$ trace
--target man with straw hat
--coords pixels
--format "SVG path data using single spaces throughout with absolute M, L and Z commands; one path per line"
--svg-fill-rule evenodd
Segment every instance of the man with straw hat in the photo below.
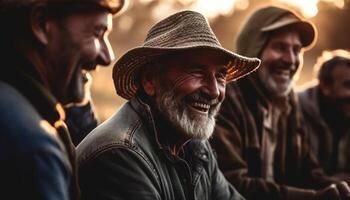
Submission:
M 196 199 L 200 200 L 215 199 L 243 199 L 226 180 L 218 169 L 215 157 L 207 140 L 211 136 L 215 123 L 215 116 L 225 95 L 225 87 L 226 83 L 240 78 L 256 69 L 259 64 L 259 59 L 240 56 L 225 49 L 221 46 L 206 20 L 201 14 L 191 11 L 183 11 L 170 16 L 154 25 L 149 32 L 144 42 L 143 46 L 132 49 L 120 58 L 114 66 L 113 75 L 116 90 L 119 95 L 129 101 L 113 116 L 90 133 L 77 147 L 82 195 L 83 199 L 153 199 L 165 200 L 176 199 Z
M 106 65 L 110 64 L 114 56 L 107 37 L 112 28 L 112 16 L 120 11 L 124 4 L 124 0 L 0 0 L 0 22 L 2 29 L 0 33 L 1 65 L 2 71 L 0 75 L 0 131 L 0 177 L 1 186 L 0 199 L 78 199 L 78 192 L 75 150 L 64 122 L 65 113 L 62 107 L 69 104 L 82 102 L 85 95 L 84 84 L 87 79 L 89 71 L 95 70 L 97 65 Z
M 313 24 L 303 19 L 289 10 L 280 7 L 268 6 L 256 10 L 245 23 L 238 35 L 236 43 L 237 52 L 249 56 L 261 58 L 261 67 L 252 75 L 237 82 L 227 85 L 226 97 L 219 114 L 212 142 L 213 147 L 216 151 L 218 156 L 218 163 L 226 178 L 248 199 L 293 199 L 297 200 L 316 199 L 348 199 L 350 194 L 348 185 L 343 182 L 328 186 L 335 181 L 325 176 L 318 166 L 309 150 L 308 140 L 299 105 L 292 90 L 297 72 L 301 70 L 302 57 L 304 50 L 312 46 L 316 37 L 316 30 Z

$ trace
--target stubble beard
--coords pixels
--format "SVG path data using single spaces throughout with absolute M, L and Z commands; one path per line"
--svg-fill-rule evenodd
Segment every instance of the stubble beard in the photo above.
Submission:
M 268 70 L 264 69 L 260 70 L 258 70 L 258 75 L 260 80 L 264 86 L 271 95 L 275 97 L 284 97 L 288 96 L 292 89 L 294 84 L 295 84 L 295 74 L 293 74 L 291 78 L 284 84 L 283 85 L 278 83 L 274 80 L 273 75 Z

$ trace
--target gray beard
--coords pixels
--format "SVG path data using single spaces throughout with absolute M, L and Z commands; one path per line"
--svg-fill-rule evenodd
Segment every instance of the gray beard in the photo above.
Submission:
M 221 103 L 218 103 L 212 106 L 211 107 L 208 113 L 208 116 L 204 116 L 199 114 L 192 114 L 188 107 L 183 103 L 177 103 L 177 102 L 172 91 L 167 91 L 169 92 L 164 92 L 157 103 L 158 110 L 168 119 L 175 128 L 185 135 L 185 137 L 202 140 L 206 140 L 210 138 L 213 132 L 215 125 L 215 117 L 219 110 Z

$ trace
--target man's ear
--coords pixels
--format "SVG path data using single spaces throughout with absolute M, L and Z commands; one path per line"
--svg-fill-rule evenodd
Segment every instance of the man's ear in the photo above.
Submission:
M 152 68 L 145 67 L 141 70 L 140 74 L 140 78 L 141 84 L 144 90 L 148 96 L 154 96 L 156 91 L 157 83 L 156 79 L 154 75 L 153 70 L 149 70 Z M 148 68 L 148 70 L 146 69 Z
M 48 23 L 47 10 L 47 6 L 44 4 L 38 4 L 40 5 L 35 5 L 32 10 L 30 16 L 30 23 L 31 29 L 35 38 L 41 43 L 45 46 L 48 42 L 48 35 L 50 27 L 50 23 Z

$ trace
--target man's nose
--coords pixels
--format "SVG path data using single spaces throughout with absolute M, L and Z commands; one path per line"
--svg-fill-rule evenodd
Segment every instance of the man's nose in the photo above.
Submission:
M 97 59 L 97 63 L 100 65 L 106 66 L 110 64 L 115 58 L 115 56 L 112 48 L 108 39 L 109 38 L 105 38 L 100 44 L 101 45 L 100 48 L 99 54 Z
M 220 93 L 219 85 L 215 76 L 216 75 L 211 75 L 206 78 L 205 83 L 204 91 L 211 99 L 215 99 L 219 97 Z
M 294 49 L 290 49 L 286 51 L 285 51 L 282 58 L 285 63 L 290 67 L 294 67 L 297 66 L 298 56 L 293 50 Z

